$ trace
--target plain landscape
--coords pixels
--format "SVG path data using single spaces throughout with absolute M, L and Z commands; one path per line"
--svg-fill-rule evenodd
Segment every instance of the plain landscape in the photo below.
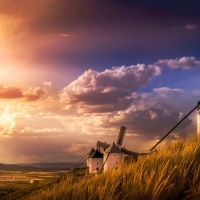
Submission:
M 28 164 L 22 163 L 24 164 L 0 164 L 0 198 L 1 198 L 6 195 L 19 190 L 22 189 L 29 187 L 33 184 L 41 182 L 45 182 L 48 180 L 52 180 L 50 179 L 55 178 L 63 176 L 63 174 L 68 173 L 75 164 L 76 163 L 32 163 Z

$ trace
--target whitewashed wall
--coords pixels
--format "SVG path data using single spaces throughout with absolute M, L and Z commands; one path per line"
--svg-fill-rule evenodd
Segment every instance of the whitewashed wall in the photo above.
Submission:
M 104 171 L 105 171 L 109 170 L 107 169 L 118 168 L 118 166 L 122 163 L 123 159 L 123 153 L 110 153 L 108 158 L 104 166 Z M 108 153 L 104 153 L 104 163 L 108 155 Z
M 100 171 L 103 165 L 103 158 L 89 158 L 88 163 L 89 161 L 89 173 L 94 173 L 95 170 L 96 172 L 98 167 L 100 169 L 97 171 Z
M 197 136 L 200 137 L 200 110 L 198 111 L 197 112 Z
M 87 167 L 89 167 L 90 162 L 90 158 L 88 158 L 87 161 Z

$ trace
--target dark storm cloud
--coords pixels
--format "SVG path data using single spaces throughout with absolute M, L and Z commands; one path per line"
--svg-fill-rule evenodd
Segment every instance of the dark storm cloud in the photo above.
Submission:
M 193 16 L 192 11 L 188 14 L 175 12 L 168 9 L 163 9 L 155 4 L 142 3 L 130 1 L 106 1 L 88 0 L 84 1 L 78 0 L 59 0 L 61 1 L 51 0 L 39 1 L 21 0 L 17 2 L 12 0 L 3 1 L 2 13 L 8 18 L 16 21 L 15 25 L 12 30 L 8 30 L 9 37 L 11 46 L 15 43 L 18 48 L 13 55 L 13 59 L 21 60 L 21 58 L 30 62 L 40 64 L 45 64 L 49 66 L 55 65 L 58 67 L 63 65 L 69 68 L 69 66 L 86 68 L 87 63 L 95 65 L 106 64 L 110 63 L 110 66 L 116 65 L 129 64 L 133 59 L 136 60 L 140 57 L 148 56 L 159 49 L 167 49 L 172 47 L 175 43 L 179 44 L 192 36 L 187 31 L 181 30 L 173 30 L 172 27 L 182 26 L 186 26 L 191 29 L 194 25 L 198 24 L 199 15 Z M 198 35 L 194 29 L 192 37 Z
M 189 105 L 193 104 L 188 102 L 189 97 L 198 100 L 199 94 L 186 93 L 186 92 L 180 89 L 173 89 L 165 87 L 160 88 L 155 88 L 152 92 L 148 93 L 140 94 L 141 98 L 135 101 L 126 109 L 122 111 L 115 113 L 110 114 L 105 122 L 106 122 L 105 126 L 110 127 L 120 126 L 120 123 L 129 128 L 127 130 L 129 134 L 136 134 L 145 136 L 147 138 L 152 139 L 159 138 L 163 136 L 184 117 L 191 109 Z M 183 123 L 174 130 L 173 133 L 177 133 L 180 137 L 184 137 L 191 132 L 187 129 L 192 123 L 192 119 L 186 118 Z M 193 102 L 194 106 L 197 102 Z M 109 123 L 107 122 L 111 119 Z

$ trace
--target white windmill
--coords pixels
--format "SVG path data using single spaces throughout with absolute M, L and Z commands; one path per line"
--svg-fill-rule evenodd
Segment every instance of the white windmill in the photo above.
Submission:
M 200 137 L 200 102 L 198 102 L 197 113 L 197 136 Z

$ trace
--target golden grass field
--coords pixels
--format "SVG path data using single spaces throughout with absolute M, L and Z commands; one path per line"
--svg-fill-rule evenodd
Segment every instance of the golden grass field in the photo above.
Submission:
M 55 180 L 51 183 L 47 183 L 37 187 L 33 185 L 32 188 L 22 190 L 20 192 L 11 194 L 7 199 L 32 200 L 115 200 L 166 200 L 180 200 L 178 199 L 187 200 L 196 200 L 200 199 L 200 139 L 195 139 L 191 139 L 178 141 L 172 144 L 166 149 L 155 152 L 148 156 L 140 157 L 138 161 L 127 165 L 123 164 L 116 170 L 112 170 L 98 175 L 82 177 L 78 179 L 74 173 L 70 173 L 62 178 Z

